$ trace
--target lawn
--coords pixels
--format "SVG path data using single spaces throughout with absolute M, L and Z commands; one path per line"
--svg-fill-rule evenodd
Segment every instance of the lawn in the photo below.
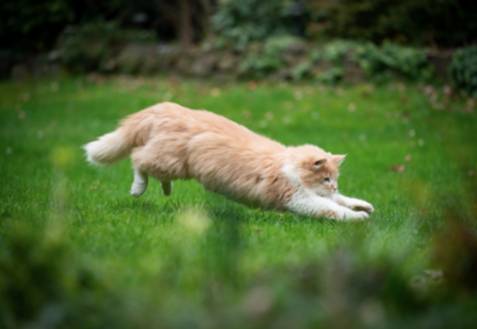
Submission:
M 0 166 L 1 170 L 0 211 L 0 323 L 9 328 L 19 328 L 30 321 L 52 327 L 105 328 L 135 327 L 208 328 L 280 327 L 291 328 L 322 325 L 326 327 L 399 327 L 410 325 L 422 327 L 465 327 L 476 321 L 477 244 L 475 218 L 477 115 L 464 97 L 442 93 L 441 87 L 394 83 L 379 85 L 339 86 L 185 81 L 163 78 L 92 77 L 0 83 Z M 174 101 L 186 107 L 213 111 L 286 145 L 315 144 L 335 154 L 348 154 L 340 172 L 340 193 L 366 200 L 374 205 L 375 211 L 366 222 L 342 222 L 301 217 L 291 214 L 249 209 L 207 191 L 195 181 L 176 181 L 171 197 L 163 197 L 159 182 L 152 180 L 145 194 L 137 200 L 128 194 L 133 177 L 129 159 L 106 169 L 87 164 L 81 146 L 114 129 L 122 117 L 161 101 Z

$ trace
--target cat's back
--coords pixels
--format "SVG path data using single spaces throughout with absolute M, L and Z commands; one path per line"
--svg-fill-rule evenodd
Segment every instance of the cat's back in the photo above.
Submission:
M 168 131 L 184 133 L 190 135 L 190 138 L 203 134 L 213 134 L 228 139 L 243 143 L 262 144 L 272 144 L 277 147 L 280 144 L 267 138 L 253 132 L 241 125 L 220 115 L 204 110 L 195 110 L 184 107 L 174 103 L 166 102 L 158 104 L 153 107 L 158 123 L 161 127 L 158 130 L 162 127 Z M 272 145 L 267 146 L 272 148 Z
M 281 169 L 286 155 L 286 147 L 277 142 L 255 133 L 244 127 L 222 116 L 203 110 L 192 110 L 173 103 L 160 103 L 146 110 L 154 116 L 155 127 L 145 151 L 154 167 L 160 167 L 159 171 L 171 173 L 170 177 L 187 179 L 194 178 L 205 186 L 207 190 L 226 195 L 233 199 L 250 206 L 260 206 L 264 208 L 277 208 L 280 197 L 267 193 L 269 186 L 274 184 L 274 190 L 281 191 L 275 188 L 282 177 Z

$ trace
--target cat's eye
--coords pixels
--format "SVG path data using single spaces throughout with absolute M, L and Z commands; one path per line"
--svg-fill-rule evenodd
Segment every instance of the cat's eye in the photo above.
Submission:
M 324 179 L 325 182 L 330 182 L 330 178 L 327 177 L 325 178 Z

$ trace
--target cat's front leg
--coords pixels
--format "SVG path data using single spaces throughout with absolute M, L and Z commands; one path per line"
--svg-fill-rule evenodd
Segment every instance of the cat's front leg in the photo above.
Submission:
M 366 201 L 354 198 L 347 197 L 338 193 L 334 193 L 330 198 L 338 204 L 348 208 L 351 209 L 359 211 L 364 211 L 368 213 L 373 213 L 374 209 L 372 205 Z
M 361 211 L 354 211 L 348 208 L 341 206 L 331 199 L 319 196 L 304 189 L 296 192 L 291 199 L 285 206 L 286 209 L 292 212 L 300 215 L 309 216 L 339 220 L 363 220 L 369 217 L 368 213 Z
M 318 209 L 313 213 L 313 217 L 323 217 L 343 221 L 349 221 L 364 220 L 368 218 L 369 214 L 364 211 L 355 211 L 346 207 L 340 205 L 329 199 L 320 197 Z

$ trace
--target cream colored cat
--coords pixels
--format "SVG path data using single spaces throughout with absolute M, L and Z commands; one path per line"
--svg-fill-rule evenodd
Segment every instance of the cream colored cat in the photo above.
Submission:
M 342 220 L 365 220 L 373 210 L 372 205 L 364 201 L 344 196 L 338 193 L 337 188 L 338 170 L 345 157 L 344 155 L 332 155 L 315 146 L 309 145 L 294 147 L 286 147 L 279 143 L 254 133 L 246 128 L 219 115 L 203 110 L 191 110 L 173 103 L 161 103 L 148 108 L 126 118 L 117 130 L 103 136 L 98 140 L 85 145 L 88 161 L 95 164 L 110 165 L 131 155 L 134 171 L 134 180 L 130 193 L 137 198 L 147 190 L 148 175 L 161 181 L 163 195 L 171 195 L 173 180 L 195 178 L 208 190 L 219 193 L 248 206 L 281 211 L 289 211 L 301 215 Z

